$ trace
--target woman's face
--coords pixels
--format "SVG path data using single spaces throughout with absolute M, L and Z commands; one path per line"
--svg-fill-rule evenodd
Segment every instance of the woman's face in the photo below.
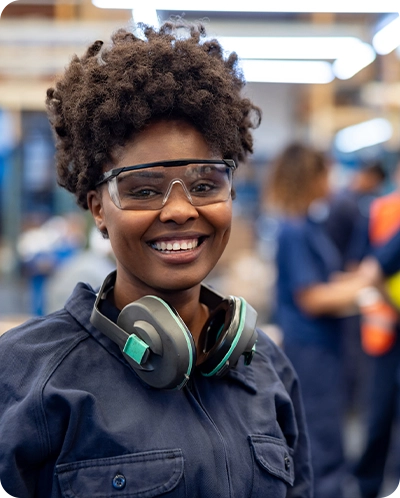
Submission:
M 232 207 L 231 197 L 227 201 L 198 207 L 192 206 L 180 184 L 174 185 L 166 203 L 160 210 L 120 210 L 111 200 L 106 183 L 98 189 L 87 194 L 89 206 L 99 230 L 107 231 L 116 258 L 118 279 L 129 286 L 130 299 L 136 299 L 146 294 L 155 294 L 161 297 L 172 292 L 191 288 L 199 284 L 213 268 L 222 254 L 228 241 L 231 227 Z M 193 126 L 182 121 L 157 121 L 144 130 L 123 148 L 112 166 L 114 168 L 158 161 L 188 158 L 199 159 L 222 159 L 213 154 L 203 137 Z M 169 244 L 175 245 L 180 250 L 168 250 Z

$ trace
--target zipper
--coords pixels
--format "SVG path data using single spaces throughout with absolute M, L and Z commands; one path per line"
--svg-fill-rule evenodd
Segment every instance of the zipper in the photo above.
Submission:
M 228 487 L 228 495 L 230 498 L 233 497 L 232 490 L 232 486 L 230 476 L 229 465 L 228 467 L 227 449 L 225 441 L 222 435 L 217 426 L 207 411 L 204 407 L 201 401 L 200 394 L 194 381 L 191 377 L 184 387 L 200 408 L 210 422 L 214 429 L 222 445 L 223 450 L 225 459 L 225 465 L 227 477 Z

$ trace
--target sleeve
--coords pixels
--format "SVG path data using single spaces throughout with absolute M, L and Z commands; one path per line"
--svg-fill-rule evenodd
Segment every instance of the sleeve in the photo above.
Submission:
M 371 253 L 371 247 L 369 237 L 369 217 L 364 216 L 359 219 L 355 225 L 351 238 L 349 242 L 348 250 L 345 255 L 346 263 L 358 263 L 365 257 Z
M 383 272 L 386 276 L 390 276 L 400 271 L 400 229 L 387 243 L 375 249 L 374 253 L 381 267 Z
M 31 360 L 24 355 L 24 345 L 20 346 L 13 338 L 14 331 L 9 331 L 1 338 L 0 347 L 0 480 L 5 491 L 14 497 L 23 498 L 36 498 L 36 492 L 39 475 L 39 471 L 46 454 L 47 440 L 44 417 L 41 409 L 40 394 L 31 373 L 35 368 Z

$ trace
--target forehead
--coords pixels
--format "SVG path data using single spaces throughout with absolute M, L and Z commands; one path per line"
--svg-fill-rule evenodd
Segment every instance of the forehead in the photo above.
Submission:
M 116 167 L 161 161 L 178 159 L 184 157 L 208 159 L 221 159 L 217 154 L 213 153 L 202 134 L 192 125 L 185 121 L 177 120 L 160 120 L 149 125 L 142 131 L 137 134 L 114 154 L 113 167 Z

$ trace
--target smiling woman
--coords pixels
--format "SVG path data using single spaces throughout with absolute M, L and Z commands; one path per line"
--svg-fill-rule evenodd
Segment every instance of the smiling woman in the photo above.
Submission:
M 196 497 L 311 498 L 311 476 L 308 443 L 297 376 L 281 350 L 256 327 L 256 312 L 242 297 L 224 296 L 202 283 L 222 255 L 230 235 L 232 219 L 232 178 L 235 169 L 252 150 L 251 128 L 259 125 L 260 110 L 240 94 L 245 82 L 237 66 L 237 55 L 226 55 L 217 40 L 203 41 L 204 26 L 167 22 L 158 31 L 142 25 L 141 37 L 128 30 L 117 30 L 108 46 L 96 41 L 81 58 L 75 56 L 59 80 L 47 94 L 47 107 L 56 138 L 58 184 L 75 194 L 78 205 L 90 211 L 100 232 L 111 241 L 117 268 L 106 279 L 98 292 L 79 282 L 64 308 L 46 317 L 30 321 L 3 335 L 0 344 L 0 479 L 8 493 L 23 498 L 111 497 L 123 490 L 123 497 Z

